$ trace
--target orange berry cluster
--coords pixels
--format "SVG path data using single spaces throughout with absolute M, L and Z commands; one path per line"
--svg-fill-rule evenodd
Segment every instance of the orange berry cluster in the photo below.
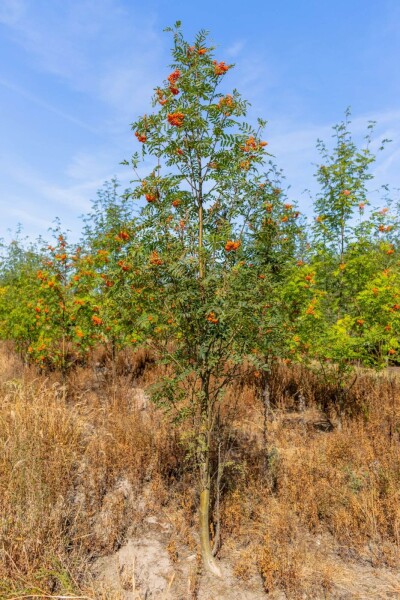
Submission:
M 175 95 L 179 94 L 179 90 L 177 86 L 175 85 L 177 81 L 180 77 L 181 73 L 179 69 L 175 69 L 167 78 L 170 84 L 169 87 L 170 92 L 174 95 Z
M 157 88 L 156 93 L 158 97 L 158 101 L 162 106 L 166 104 L 168 100 L 168 99 L 164 97 L 165 95 L 163 90 Z
M 153 251 L 150 256 L 150 263 L 153 265 L 158 265 L 158 266 L 163 264 L 163 260 L 159 257 L 159 255 L 157 251 Z
M 229 70 L 230 67 L 224 62 L 221 62 L 213 61 L 214 67 L 214 71 L 215 75 L 219 76 L 222 75 Z
M 222 98 L 221 98 L 218 104 L 218 109 L 223 110 L 225 115 L 227 116 L 232 113 L 232 111 L 235 105 L 233 98 L 230 94 L 229 94 Z
M 207 321 L 213 324 L 217 324 L 219 321 L 214 312 L 212 311 L 206 316 Z
M 136 136 L 139 142 L 144 143 L 146 142 L 146 135 L 142 134 L 138 133 L 140 132 L 135 132 L 135 136 Z
M 240 247 L 241 243 L 241 241 L 236 241 L 228 240 L 225 246 L 225 250 L 228 252 L 235 251 Z
M 129 265 L 122 260 L 119 260 L 117 264 L 124 272 L 129 271 L 130 267 Z
M 244 152 L 249 152 L 260 149 L 261 147 L 265 147 L 268 143 L 264 141 L 257 142 L 254 136 L 250 136 L 246 141 L 244 145 L 239 148 Z
M 182 127 L 185 116 L 183 113 L 179 112 L 174 112 L 176 113 L 170 113 L 167 115 L 167 119 L 169 123 L 173 126 L 178 127 Z

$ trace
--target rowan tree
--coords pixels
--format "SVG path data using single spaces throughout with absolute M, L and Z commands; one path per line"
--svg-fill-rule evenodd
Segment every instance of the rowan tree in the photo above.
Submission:
M 128 345 L 135 345 L 137 341 L 133 333 L 139 307 L 136 302 L 141 298 L 134 282 L 134 275 L 129 257 L 135 234 L 135 224 L 132 214 L 131 202 L 119 192 L 119 184 L 115 178 L 111 182 L 107 182 L 99 192 L 90 212 L 85 218 L 84 234 L 81 241 L 82 248 L 78 276 L 82 290 L 82 299 L 87 310 L 81 314 L 85 321 L 82 329 L 89 332 L 92 340 L 104 344 L 111 359 L 113 378 L 115 374 L 115 360 L 117 352 Z
M 152 347 L 166 366 L 166 375 L 153 389 L 153 398 L 179 421 L 185 417 L 191 423 L 189 444 L 199 472 L 200 534 L 203 559 L 208 569 L 219 575 L 219 568 L 213 557 L 210 539 L 210 505 L 219 471 L 216 429 L 220 418 L 220 403 L 227 385 L 236 377 L 244 360 L 263 368 L 263 361 L 254 354 L 254 339 L 247 331 L 259 325 L 257 313 L 264 292 L 260 286 L 262 263 L 253 261 L 259 225 L 268 215 L 265 205 L 271 193 L 264 167 L 267 143 L 261 138 L 265 122 L 259 120 L 256 128 L 243 121 L 248 105 L 236 90 L 226 94 L 222 83 L 226 73 L 234 66 L 214 58 L 214 49 L 208 45 L 205 32 L 200 32 L 192 45 L 185 41 L 178 22 L 173 31 L 172 70 L 162 85 L 156 89 L 153 101 L 154 111 L 137 120 L 132 127 L 144 157 L 153 161 L 148 176 L 138 176 L 139 154 L 134 155 L 131 161 L 138 184 L 129 195 L 139 204 L 135 242 L 130 249 L 130 261 L 141 296 L 141 311 L 137 324 L 137 338 Z M 265 279 L 271 276 L 265 268 Z
M 322 141 L 317 142 L 324 163 L 319 166 L 316 176 L 320 187 L 314 205 L 316 215 L 314 221 L 310 262 L 315 290 L 315 297 L 306 310 L 303 323 L 313 319 L 313 327 L 303 330 L 304 337 L 311 346 L 310 359 L 318 361 L 321 366 L 320 372 L 329 377 L 337 389 L 337 408 L 340 416 L 346 405 L 349 386 L 349 376 L 357 365 L 384 366 L 382 350 L 388 345 L 397 346 L 388 342 L 389 325 L 383 304 L 396 304 L 395 297 L 388 301 L 387 294 L 379 294 L 383 309 L 372 315 L 371 308 L 378 308 L 378 299 L 371 300 L 371 287 L 377 289 L 385 286 L 370 283 L 377 277 L 380 281 L 382 273 L 396 263 L 396 245 L 393 238 L 396 229 L 393 216 L 389 215 L 387 208 L 372 211 L 369 197 L 373 175 L 370 168 L 377 158 L 371 149 L 373 123 L 369 124 L 364 146 L 360 148 L 353 139 L 350 128 L 349 111 L 345 120 L 334 128 L 335 147 L 330 151 Z M 383 140 L 380 149 L 383 149 L 387 140 Z M 386 319 L 379 327 L 374 324 Z
M 18 233 L 10 243 L 2 246 L 2 254 L 0 264 L 0 338 L 4 340 L 11 340 L 15 342 L 16 349 L 26 361 L 29 357 L 29 348 L 36 343 L 39 333 L 34 305 L 34 300 L 38 294 L 40 283 L 36 275 L 42 264 L 42 255 L 37 245 L 32 243 L 26 246 Z
M 53 230 L 53 242 L 46 245 L 41 252 L 42 257 L 40 267 L 34 275 L 39 284 L 37 292 L 31 299 L 36 320 L 37 338 L 30 346 L 30 354 L 43 365 L 60 370 L 64 380 L 68 371 L 79 357 L 84 353 L 85 347 L 82 341 L 83 335 L 76 323 L 77 313 L 80 307 L 75 301 L 75 281 L 76 265 L 81 250 L 69 242 L 66 233 L 62 232 L 59 222 Z

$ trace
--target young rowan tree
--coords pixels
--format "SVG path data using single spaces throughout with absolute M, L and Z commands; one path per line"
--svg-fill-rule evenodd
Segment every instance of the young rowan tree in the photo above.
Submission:
M 221 573 L 213 557 L 210 538 L 210 510 L 219 471 L 216 429 L 220 419 L 220 403 L 227 385 L 238 375 L 240 365 L 246 358 L 262 368 L 263 364 L 253 353 L 254 341 L 247 331 L 255 326 L 262 290 L 259 285 L 260 265 L 252 262 L 258 225 L 266 214 L 265 204 L 269 193 L 264 184 L 268 178 L 263 170 L 266 153 L 261 133 L 265 123 L 259 119 L 256 129 L 243 121 L 248 106 L 235 89 L 232 93 L 222 92 L 224 75 L 234 66 L 214 59 L 214 49 L 208 46 L 206 32 L 199 32 L 193 45 L 185 42 L 178 22 L 173 32 L 172 71 L 155 93 L 153 101 L 154 110 L 131 125 L 144 155 L 152 160 L 152 168 L 148 176 L 135 178 L 139 185 L 130 193 L 133 200 L 146 202 L 137 215 L 136 243 L 131 245 L 130 261 L 138 287 L 142 290 L 142 309 L 137 322 L 137 338 L 150 345 L 166 365 L 166 375 L 153 390 L 153 398 L 179 420 L 187 417 L 192 426 L 189 444 L 199 472 L 200 533 L 202 556 L 206 567 L 215 574 Z M 139 157 L 136 153 L 130 162 L 137 174 Z
M 35 321 L 34 336 L 31 340 L 28 350 L 30 358 L 40 366 L 61 370 L 64 382 L 68 371 L 85 352 L 86 348 L 82 341 L 79 328 L 76 324 L 77 314 L 80 307 L 75 302 L 75 296 L 77 289 L 75 278 L 76 268 L 80 249 L 69 243 L 66 234 L 61 232 L 59 222 L 53 232 L 53 243 L 43 245 L 40 251 L 39 260 L 34 271 L 28 279 L 29 287 L 26 292 L 26 303 Z
M 366 215 L 370 201 L 368 197 L 372 177 L 371 166 L 377 158 L 370 148 L 373 123 L 369 124 L 364 147 L 359 148 L 353 139 L 350 129 L 349 110 L 345 120 L 334 128 L 335 145 L 330 152 L 322 141 L 317 142 L 324 162 L 319 168 L 316 175 L 320 188 L 314 204 L 316 215 L 313 230 L 311 261 L 316 294 L 314 303 L 307 310 L 315 325 L 311 330 L 303 329 L 303 334 L 312 341 L 311 357 L 320 361 L 321 371 L 333 381 L 337 391 L 337 409 L 340 417 L 346 405 L 349 387 L 349 375 L 357 364 L 381 367 L 387 358 L 388 346 L 395 353 L 394 332 L 387 313 L 391 305 L 396 305 L 397 290 L 393 296 L 380 292 L 387 288 L 381 274 L 388 281 L 388 267 L 393 269 L 396 263 L 396 245 L 393 236 L 397 228 L 386 207 Z M 371 308 L 377 309 L 380 301 L 387 308 L 373 315 Z M 371 297 L 371 289 L 376 290 L 375 297 Z M 391 275 L 393 283 L 397 280 L 392 271 Z M 387 140 L 383 140 L 380 150 L 382 150 Z
M 263 404 L 264 416 L 264 444 L 265 458 L 268 459 L 268 423 L 271 406 L 270 379 L 272 371 L 282 359 L 289 362 L 299 357 L 298 338 L 294 327 L 297 319 L 299 297 L 297 293 L 292 297 L 288 294 L 289 283 L 297 273 L 298 265 L 304 262 L 299 258 L 305 241 L 304 226 L 300 213 L 294 204 L 289 202 L 282 187 L 282 176 L 271 163 L 267 181 L 261 184 L 259 210 L 254 212 L 251 224 L 253 234 L 247 249 L 252 268 L 258 276 L 247 291 L 250 304 L 253 308 L 251 316 L 246 326 L 246 337 L 252 338 L 254 359 L 263 366 L 256 369 L 254 373 L 258 386 L 259 394 Z M 242 301 L 246 298 L 242 291 Z
M 37 271 L 41 268 L 43 257 L 36 244 L 30 244 L 26 247 L 18 233 L 8 246 L 2 244 L 2 255 L 0 261 L 0 338 L 4 340 L 14 340 L 17 351 L 25 360 L 29 360 L 40 333 L 37 322 L 37 315 L 34 305 L 34 301 L 39 294 L 40 282 L 37 277 Z
M 129 259 L 130 250 L 133 240 L 135 224 L 132 215 L 131 201 L 123 196 L 118 190 L 119 184 L 114 178 L 111 182 L 106 182 L 93 203 L 91 212 L 84 218 L 85 224 L 79 268 L 77 275 L 82 291 L 81 297 L 82 305 L 82 330 L 88 332 L 92 340 L 96 339 L 104 344 L 111 360 L 113 381 L 115 381 L 115 361 L 117 352 L 128 345 L 136 343 L 132 334 L 138 308 L 135 301 L 140 298 L 134 283 L 134 276 Z

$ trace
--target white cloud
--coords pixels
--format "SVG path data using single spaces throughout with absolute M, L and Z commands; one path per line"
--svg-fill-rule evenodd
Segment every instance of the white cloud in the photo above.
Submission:
M 42 231 L 46 231 L 50 228 L 52 224 L 52 220 L 51 220 L 33 215 L 31 211 L 21 209 L 13 208 L 9 208 L 8 211 L 9 215 L 16 218 L 20 223 L 27 224 L 32 224 L 37 228 Z
M 56 1 L 52 4 L 32 0 L 26 4 L 27 9 L 18 11 L 13 19 L 4 19 L 13 41 L 25 49 L 28 58 L 38 70 L 61 78 L 70 88 L 101 99 L 115 112 L 142 109 L 157 81 L 159 59 L 162 49 L 159 33 L 155 28 L 154 19 L 137 11 L 136 18 L 128 17 L 118 1 L 106 0 L 81 0 L 75 3 L 64 3 Z M 43 10 L 35 10 L 40 3 Z
M 316 139 L 322 139 L 330 148 L 334 141 L 331 137 L 333 133 L 332 124 L 311 124 L 307 127 L 296 128 L 294 124 L 287 121 L 275 121 L 268 139 L 269 143 L 268 149 L 276 158 L 278 166 L 282 167 L 287 178 L 287 183 L 293 185 L 290 194 L 306 207 L 310 208 L 310 200 L 303 193 L 305 189 L 316 190 L 316 182 L 313 176 L 316 170 L 315 165 L 320 163 L 320 156 L 316 148 Z M 373 116 L 368 114 L 359 116 L 353 119 L 349 127 L 355 141 L 360 146 L 364 146 L 364 139 L 369 121 L 376 120 L 376 124 L 371 145 L 372 151 L 377 153 L 377 161 L 371 168 L 374 178 L 370 183 L 371 195 L 378 204 L 381 197 L 378 188 L 387 183 L 392 184 L 398 180 L 398 174 L 400 170 L 400 111 L 386 111 Z M 392 139 L 383 152 L 377 152 L 383 138 Z
M 49 103 L 44 101 L 36 95 L 17 85 L 2 78 L 0 78 L 0 85 L 13 92 L 27 99 L 31 102 L 39 106 L 47 111 L 51 112 L 65 120 L 66 120 L 75 125 L 92 133 L 99 133 L 97 130 L 91 127 L 85 122 L 75 116 L 68 113 Z
M 151 13 L 144 16 L 145 8 L 126 11 L 119 0 L 81 0 L 74 2 L 59 0 L 0 0 L 0 21 L 11 39 L 26 51 L 27 58 L 36 69 L 61 81 L 67 90 L 78 91 L 95 100 L 94 104 L 102 119 L 101 128 L 102 138 L 94 152 L 83 146 L 77 148 L 59 175 L 50 176 L 16 160 L 4 162 L 1 167 L 7 181 L 12 180 L 18 191 L 4 199 L 2 210 L 27 221 L 42 227 L 48 215 L 57 215 L 62 207 L 75 214 L 85 212 L 104 181 L 115 174 L 128 182 L 130 169 L 119 168 L 117 161 L 125 158 L 126 138 L 130 122 L 148 108 L 152 89 L 165 77 L 163 43 Z M 283 72 L 278 63 L 267 62 L 263 53 L 248 49 L 243 40 L 237 40 L 227 48 L 226 55 L 237 60 L 237 67 L 230 76 L 229 86 L 236 85 L 253 104 L 252 113 L 261 115 L 274 113 L 273 121 L 266 132 L 270 152 L 275 155 L 278 165 L 283 167 L 292 188 L 291 195 L 299 200 L 302 206 L 309 203 L 302 195 L 303 189 L 315 186 L 312 163 L 319 160 L 315 145 L 318 137 L 330 142 L 331 124 L 313 122 L 299 127 L 295 114 L 305 113 L 304 98 L 295 98 L 295 92 L 282 85 Z M 388 111 L 371 117 L 378 122 L 372 145 L 375 149 L 384 136 L 395 140 L 379 157 L 375 170 L 377 184 L 398 180 L 400 153 L 400 111 Z M 0 84 L 75 125 L 92 133 L 99 133 L 71 112 L 62 110 L 16 83 L 0 79 Z M 354 118 L 350 128 L 361 142 L 370 115 Z M 281 106 L 296 107 L 286 117 Z M 286 96 L 280 104 L 279 96 L 281 88 L 286 90 Z M 107 111 L 99 110 L 98 99 L 102 102 Z M 26 193 L 26 202 L 22 203 L 21 189 Z
M 242 41 L 237 41 L 228 47 L 226 51 L 227 55 L 233 58 L 235 58 L 241 53 L 245 46 L 245 43 Z
M 97 83 L 100 97 L 117 111 L 116 118 L 118 123 L 127 123 L 127 119 L 132 121 L 148 106 L 155 87 L 160 78 L 155 75 L 153 70 L 150 69 L 151 75 L 146 65 L 152 64 L 152 58 L 150 55 L 148 61 L 145 56 L 138 60 L 131 66 L 112 66 L 103 72 Z
M 66 175 L 71 179 L 77 181 L 91 181 L 101 179 L 109 171 L 112 161 L 109 153 L 105 152 L 98 152 L 95 154 L 82 151 L 78 151 L 72 158 L 66 169 Z

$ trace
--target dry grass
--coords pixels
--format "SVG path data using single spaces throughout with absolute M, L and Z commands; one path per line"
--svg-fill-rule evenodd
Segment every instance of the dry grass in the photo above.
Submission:
M 242 435 L 242 448 L 238 452 L 245 467 L 233 490 L 226 495 L 224 503 L 225 548 L 230 550 L 243 546 L 235 565 L 236 574 L 245 579 L 258 569 L 261 573 L 266 591 L 281 589 L 291 598 L 304 597 L 325 597 L 343 575 L 344 561 L 356 565 L 369 565 L 373 567 L 398 568 L 400 557 L 400 382 L 393 376 L 360 373 L 348 401 L 352 414 L 343 420 L 342 428 L 329 428 L 326 413 L 321 412 L 321 406 L 333 414 L 333 408 L 323 395 L 317 404 L 322 385 L 309 375 L 307 405 L 304 411 L 296 411 L 296 401 L 286 396 L 286 391 L 304 387 L 304 373 L 299 369 L 280 368 L 274 375 L 273 390 L 275 408 L 268 424 L 268 449 L 267 468 L 261 471 L 255 468 L 254 455 L 262 452 L 261 435 L 261 415 L 254 400 L 254 390 L 249 382 L 241 390 L 242 401 L 235 425 Z M 249 568 L 249 557 L 258 557 Z M 254 451 L 248 452 L 249 441 Z
M 112 550 L 120 544 L 128 522 L 135 517 L 134 497 L 139 497 L 144 479 L 154 480 L 168 468 L 171 442 L 166 435 L 166 428 L 157 425 L 157 418 L 138 410 L 135 391 L 128 379 L 120 378 L 116 390 L 104 382 L 100 395 L 88 383 L 88 372 L 78 371 L 72 375 L 70 385 L 74 397 L 65 394 L 57 382 L 21 367 L 13 355 L 2 353 L 1 357 L 0 430 L 0 598 L 9 598 L 18 594 L 71 593 L 79 589 L 85 574 L 88 559 L 91 555 Z M 160 502 L 155 495 L 153 501 Z
M 55 374 L 42 376 L 23 366 L 6 346 L 0 352 L 0 598 L 55 598 L 59 595 L 105 600 L 107 596 L 89 578 L 90 560 L 119 548 L 129 527 L 139 529 L 144 516 L 164 509 L 174 527 L 167 549 L 174 562 L 183 544 L 195 551 L 196 495 L 195 475 L 185 464 L 180 430 L 172 430 L 161 413 L 148 403 L 136 385 L 143 386 L 157 378 L 157 369 L 146 354 L 120 356 L 114 382 L 100 353 L 89 368 L 78 367 L 70 376 L 67 390 L 63 389 Z M 396 580 L 390 580 L 390 570 L 399 566 L 400 526 L 400 385 L 395 376 L 360 373 L 347 399 L 351 414 L 343 418 L 341 430 L 335 426 L 333 390 L 299 368 L 279 367 L 272 379 L 273 413 L 268 423 L 266 456 L 263 446 L 263 415 L 256 391 L 257 380 L 249 375 L 226 395 L 224 411 L 235 415 L 228 428 L 234 439 L 224 480 L 222 503 L 222 539 L 221 558 L 228 557 L 238 578 L 246 581 L 261 575 L 265 591 L 282 590 L 288 598 L 334 598 L 334 589 L 354 589 L 358 569 L 387 569 L 387 589 L 398 590 Z M 301 389 L 305 399 L 305 410 L 297 405 L 297 390 Z

